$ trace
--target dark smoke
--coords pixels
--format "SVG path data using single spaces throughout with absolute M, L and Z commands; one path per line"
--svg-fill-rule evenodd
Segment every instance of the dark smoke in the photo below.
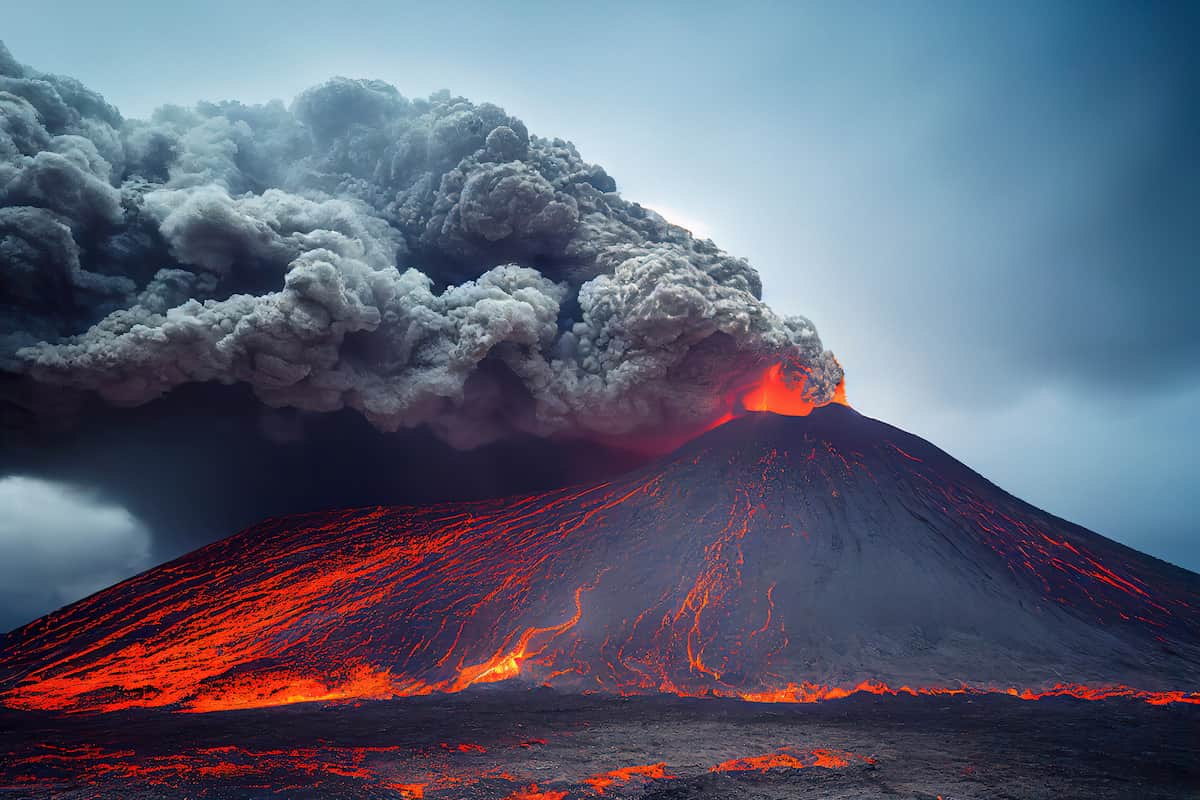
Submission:
M 569 141 L 530 136 L 522 122 L 492 104 L 474 104 L 445 92 L 412 101 L 384 82 L 338 78 L 302 93 L 291 105 L 226 102 L 161 108 L 148 120 L 129 120 L 78 81 L 21 67 L 0 44 L 0 367 L 8 418 L 56 425 L 79 412 L 92 392 L 118 407 L 143 405 L 190 383 L 242 384 L 266 407 L 321 413 L 353 408 L 382 431 L 425 426 L 456 447 L 472 447 L 520 434 L 601 437 L 686 425 L 718 415 L 723 389 L 769 362 L 787 359 L 809 370 L 808 389 L 817 401 L 830 398 L 842 372 L 804 318 L 780 318 L 761 302 L 760 278 L 748 264 L 617 194 L 615 181 L 601 168 L 584 162 Z M 267 429 L 285 441 L 295 432 L 277 425 Z

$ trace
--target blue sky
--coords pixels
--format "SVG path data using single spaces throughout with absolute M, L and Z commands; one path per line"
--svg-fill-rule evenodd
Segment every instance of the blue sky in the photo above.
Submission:
M 847 369 L 850 400 L 859 410 L 927 437 L 1019 497 L 1121 541 L 1197 571 L 1200 567 L 1196 490 L 1200 473 L 1200 223 L 1200 72 L 1195 5 L 1119 3 L 746 3 L 357 3 L 352 11 L 327 3 L 3 3 L 4 39 L 18 60 L 84 80 L 129 116 L 144 116 L 159 104 L 211 99 L 284 100 L 334 74 L 382 78 L 412 97 L 441 88 L 502 105 L 537 133 L 573 140 L 587 159 L 603 164 L 625 194 L 750 259 L 763 276 L 766 299 L 780 311 L 809 315 Z

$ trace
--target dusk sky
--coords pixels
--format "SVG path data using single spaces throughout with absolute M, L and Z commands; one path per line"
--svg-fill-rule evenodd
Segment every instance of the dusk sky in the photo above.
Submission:
M 382 79 L 412 98 L 444 88 L 522 118 L 532 133 L 572 140 L 586 161 L 602 164 L 623 194 L 749 261 L 762 275 L 764 299 L 778 312 L 808 315 L 845 369 L 849 401 L 858 411 L 927 438 L 1019 498 L 1191 571 L 1200 569 L 1198 481 L 1200 470 L 1200 81 L 1200 13 L 1187 4 L 933 4 L 669 3 L 565 4 L 451 4 L 361 3 L 354 12 L 323 3 L 1 3 L 5 22 L 0 36 L 20 63 L 78 78 L 130 117 L 147 117 L 157 106 L 230 98 L 252 103 L 291 98 L 334 75 Z M 10 584 L 0 628 L 10 627 L 153 563 L 168 551 L 146 544 L 161 533 L 88 485 L 60 488 L 42 471 L 36 480 L 14 466 L 0 481 L 0 577 Z

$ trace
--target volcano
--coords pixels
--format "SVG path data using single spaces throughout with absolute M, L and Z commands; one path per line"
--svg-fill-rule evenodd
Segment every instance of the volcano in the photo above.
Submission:
M 321 701 L 452 693 L 490 684 L 545 686 L 573 693 L 668 694 L 800 703 L 858 693 L 1068 695 L 1091 699 L 1125 695 L 1157 704 L 1200 702 L 1200 578 L 1029 506 L 918 437 L 833 403 L 802 417 L 750 412 L 615 481 L 502 500 L 423 507 L 376 507 L 273 519 L 114 586 L 8 634 L 0 652 L 0 703 L 14 710 L 83 711 L 154 707 L 199 712 Z

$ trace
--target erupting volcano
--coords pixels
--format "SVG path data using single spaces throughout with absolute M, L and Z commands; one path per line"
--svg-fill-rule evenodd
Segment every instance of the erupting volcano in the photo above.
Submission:
M 1002 491 L 936 447 L 838 403 L 811 410 L 776 395 L 769 381 L 743 399 L 743 406 L 786 413 L 744 413 L 652 464 L 609 482 L 502 500 L 426 507 L 375 507 L 270 520 L 88 598 L 9 634 L 0 661 L 0 700 L 12 709 L 71 711 L 164 707 L 200 712 L 316 701 L 453 693 L 483 684 L 544 685 L 565 691 L 740 698 L 751 701 L 804 702 L 868 693 L 940 694 L 1002 692 L 1028 699 L 1063 694 L 1091 699 L 1129 695 L 1155 704 L 1200 702 L 1200 578 L 1037 510 Z

